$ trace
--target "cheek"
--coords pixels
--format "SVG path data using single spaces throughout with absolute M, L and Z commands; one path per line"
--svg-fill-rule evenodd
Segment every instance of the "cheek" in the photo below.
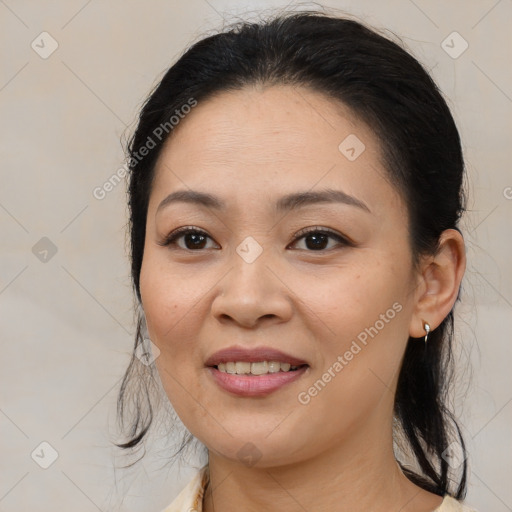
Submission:
M 392 258 L 376 258 L 373 253 L 368 259 L 362 258 L 360 263 L 349 268 L 339 268 L 321 277 L 296 279 L 296 293 L 305 303 L 303 318 L 308 318 L 310 331 L 314 333 L 321 355 L 319 373 L 326 372 L 329 368 L 338 376 L 329 387 L 330 391 L 315 405 L 328 404 L 330 400 L 343 400 L 348 396 L 360 395 L 362 390 L 369 404 L 377 398 L 393 380 L 399 367 L 408 331 L 410 309 L 408 294 L 408 267 L 406 261 L 398 255 Z M 333 367 L 340 355 L 343 359 L 342 366 Z M 345 405 L 350 407 L 350 399 Z
M 293 291 L 303 304 L 305 317 L 317 318 L 323 326 L 327 339 L 340 340 L 349 340 L 379 320 L 383 313 L 386 321 L 390 315 L 397 319 L 396 310 L 405 308 L 404 302 L 407 298 L 405 294 L 407 278 L 404 271 L 406 266 L 399 263 L 393 263 L 391 259 L 380 259 L 374 254 L 346 267 L 329 268 L 309 276 L 303 273 L 293 278 Z M 393 309 L 394 303 L 400 303 L 401 308 L 397 306 Z
M 199 279 L 185 270 L 181 270 L 175 266 L 167 265 L 158 258 L 149 253 L 144 258 L 140 279 L 141 296 L 151 339 L 158 347 L 164 360 L 172 353 L 173 357 L 169 363 L 176 362 L 181 353 L 192 348 L 191 344 L 194 336 L 200 327 L 200 323 L 193 320 L 201 307 L 201 302 L 208 290 L 208 283 Z
M 382 263 L 371 266 L 365 264 L 356 271 L 341 268 L 322 279 L 297 279 L 297 296 L 301 297 L 310 310 L 309 315 L 302 315 L 310 321 L 309 329 L 315 335 L 319 351 L 319 366 L 305 384 L 300 398 L 303 410 L 310 418 L 331 419 L 332 428 L 327 426 L 323 420 L 313 420 L 296 426 L 297 434 L 309 439 L 310 429 L 322 428 L 326 436 L 342 436 L 366 417 L 385 396 L 392 401 L 393 381 L 397 376 L 407 334 L 408 314 L 405 294 L 401 293 L 405 277 L 404 266 Z M 321 439 L 313 442 L 321 444 Z
M 147 253 L 144 257 L 140 279 L 141 296 L 148 325 L 148 330 L 151 341 L 158 347 L 160 353 L 155 362 L 163 387 L 173 407 L 180 417 L 189 425 L 194 425 L 201 420 L 202 409 L 193 407 L 190 396 L 198 396 L 198 391 L 192 385 L 190 378 L 197 371 L 196 367 L 202 359 L 197 342 L 202 323 L 200 319 L 203 312 L 205 302 L 201 300 L 212 286 L 203 279 L 199 279 L 184 268 L 179 268 L 162 261 L 162 255 Z

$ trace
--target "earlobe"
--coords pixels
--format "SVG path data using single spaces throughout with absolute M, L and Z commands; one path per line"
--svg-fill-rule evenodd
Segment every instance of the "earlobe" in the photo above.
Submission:
M 423 289 L 421 295 L 417 299 L 409 330 L 409 336 L 418 338 L 428 336 L 428 331 L 432 331 L 439 326 L 452 309 L 457 298 L 466 263 L 464 240 L 460 232 L 454 229 L 448 229 L 442 233 L 439 242 L 439 247 L 436 254 L 425 259 L 422 270 Z M 429 328 L 427 332 L 426 323 Z

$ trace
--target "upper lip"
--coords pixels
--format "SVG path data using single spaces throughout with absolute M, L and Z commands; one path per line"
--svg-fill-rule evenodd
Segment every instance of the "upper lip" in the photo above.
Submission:
M 232 346 L 216 352 L 209 357 L 205 363 L 206 366 L 211 367 L 216 366 L 221 363 L 234 362 L 250 362 L 273 361 L 284 363 L 289 363 L 293 366 L 307 365 L 306 361 L 270 347 L 245 348 L 240 346 Z

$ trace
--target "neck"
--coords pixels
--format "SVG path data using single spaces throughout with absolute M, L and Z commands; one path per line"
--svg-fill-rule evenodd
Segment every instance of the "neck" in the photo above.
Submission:
M 362 429 L 350 439 L 350 444 L 341 442 L 335 447 L 311 459 L 283 466 L 261 467 L 247 467 L 239 462 L 226 459 L 210 452 L 209 464 L 210 480 L 203 502 L 203 512 L 244 510 L 250 512 L 313 510 L 320 512 L 345 511 L 386 512 L 397 510 L 404 512 L 430 512 L 440 505 L 442 498 L 426 491 L 409 481 L 402 472 L 396 461 L 393 451 L 391 429 L 381 429 L 370 433 Z

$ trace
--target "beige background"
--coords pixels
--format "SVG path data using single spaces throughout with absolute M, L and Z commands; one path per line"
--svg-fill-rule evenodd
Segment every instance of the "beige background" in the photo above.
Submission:
M 149 445 L 144 462 L 129 472 L 114 468 L 119 461 L 110 445 L 114 428 L 116 394 L 133 343 L 132 298 L 124 230 L 126 219 L 124 185 L 119 185 L 101 201 L 92 195 L 124 162 L 119 138 L 133 127 L 136 113 L 150 88 L 185 47 L 205 33 L 245 11 L 287 5 L 284 1 L 189 0 L 185 1 L 82 0 L 60 1 L 0 0 L 0 79 L 1 159 L 0 216 L 1 238 L 0 270 L 1 374 L 1 448 L 0 510 L 4 512 L 69 510 L 86 512 L 95 510 L 158 511 L 172 500 L 194 472 L 193 466 L 162 468 L 168 454 L 158 441 Z M 463 299 L 457 315 L 458 391 L 454 397 L 470 453 L 470 485 L 467 501 L 483 512 L 512 511 L 512 409 L 511 344 L 512 275 L 510 269 L 512 204 L 511 146 L 512 78 L 510 63 L 512 4 L 511 0 L 431 1 L 420 0 L 340 1 L 323 3 L 363 17 L 368 23 L 395 31 L 432 73 L 449 99 L 463 139 L 469 175 L 469 209 L 464 225 L 469 261 Z M 470 44 L 456 60 L 446 53 L 440 43 L 455 30 Z M 51 456 L 51 448 L 39 444 L 46 440 L 59 455 L 49 469 L 43 469 L 33 460 Z M 47 31 L 59 46 L 47 59 L 39 55 L 50 50 L 52 41 L 41 32 Z

